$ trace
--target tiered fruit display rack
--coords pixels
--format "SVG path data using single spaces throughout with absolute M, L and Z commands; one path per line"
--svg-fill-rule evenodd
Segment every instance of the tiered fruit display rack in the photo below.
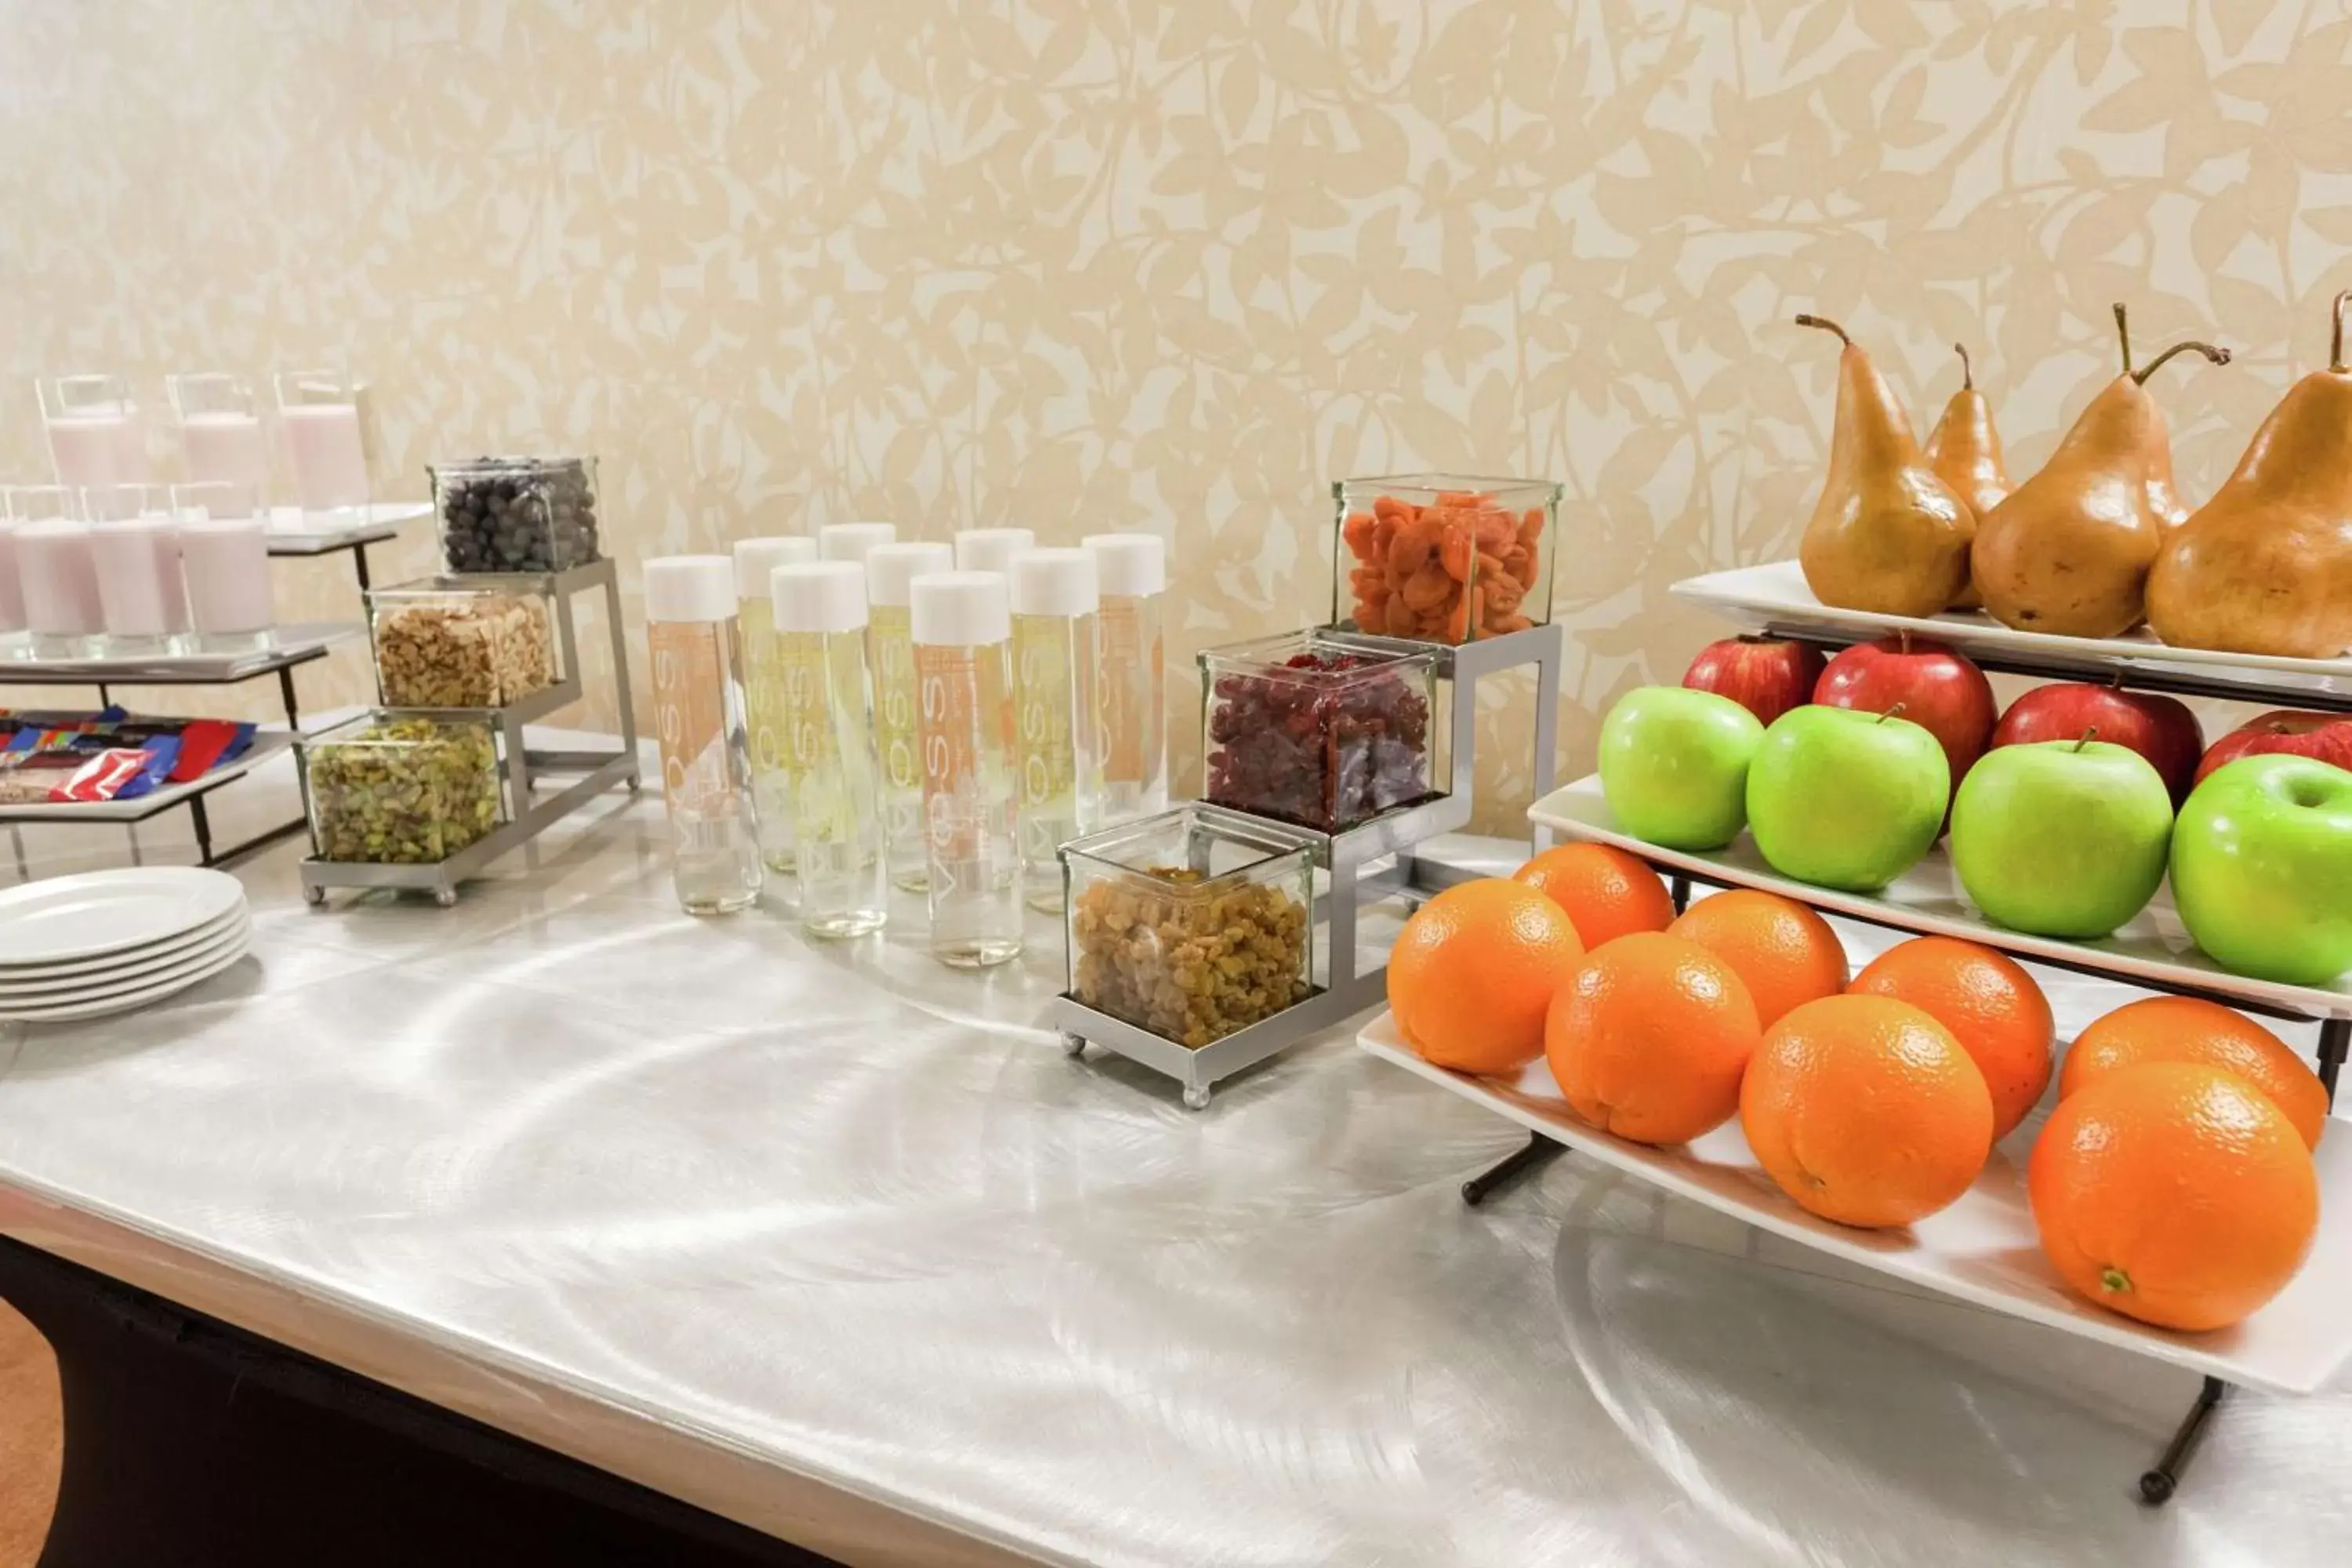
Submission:
M 1385 1013 L 1359 1037 L 1362 1047 L 1528 1128 L 1530 1143 L 1463 1188 L 1473 1204 L 1566 1148 L 1784 1237 L 1971 1303 L 2203 1373 L 2205 1384 L 2158 1462 L 2139 1479 L 2143 1500 L 2160 1504 L 2171 1496 L 2208 1419 L 2232 1384 L 2280 1394 L 2309 1394 L 2330 1379 L 2352 1352 L 2352 1321 L 2341 1306 L 2352 1286 L 2352 1145 L 2325 1139 L 2315 1152 L 2323 1218 L 2311 1256 L 2290 1287 L 2249 1321 L 2208 1333 L 2169 1332 L 2103 1310 L 2069 1293 L 2042 1262 L 2021 1179 L 2039 1115 L 2004 1141 L 1972 1189 L 1952 1206 L 1906 1231 L 1860 1231 L 1820 1220 L 1786 1199 L 1756 1163 L 1735 1121 L 1685 1148 L 1647 1148 L 1594 1130 L 1569 1112 L 1540 1058 L 1516 1083 L 1469 1078 L 1431 1066 L 1404 1043 Z M 2352 984 L 2285 985 L 2229 973 L 2193 947 L 2172 910 L 2168 889 L 2112 938 L 2088 943 L 2032 936 L 1995 926 L 1967 902 L 1940 847 L 1880 894 L 1855 896 L 1798 882 L 1773 871 L 1746 837 L 1718 852 L 1665 850 L 1619 830 L 1595 776 L 1540 796 L 1529 816 L 1569 840 L 1610 844 L 1639 856 L 1667 877 L 1680 909 L 1693 883 L 1763 889 L 1895 931 L 1961 937 L 2027 960 L 2144 989 L 2210 998 L 2247 1012 L 2318 1024 L 2317 1071 L 2331 1098 L 2352 1040 Z M 1906 630 L 1956 647 L 1990 672 L 2119 682 L 2138 689 L 2278 706 L 2352 711 L 2352 662 L 2258 658 L 2170 648 L 2143 636 L 2095 641 L 2017 633 L 1974 614 L 1913 619 L 1839 610 L 1818 604 L 1792 561 L 1710 574 L 1675 588 L 1746 630 L 1834 650 Z

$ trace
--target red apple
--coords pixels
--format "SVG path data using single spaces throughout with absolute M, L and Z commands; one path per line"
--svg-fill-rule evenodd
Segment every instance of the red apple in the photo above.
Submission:
M 1930 730 L 1944 749 L 1954 790 L 1990 742 L 1997 709 L 1987 676 L 1970 660 L 1945 645 L 1914 637 L 1906 631 L 1896 637 L 1847 647 L 1829 662 L 1813 691 L 1813 703 L 1884 713 L 1901 704 L 1901 717 Z
M 2222 738 L 2206 752 L 2194 774 L 2195 782 L 2201 783 L 2208 774 L 2239 756 L 2281 752 L 2315 758 L 2352 771 L 2352 715 L 2295 710 L 2278 710 L 2263 714 Z
M 1739 703 L 1768 726 L 1783 713 L 1808 701 L 1823 668 L 1823 656 L 1811 645 L 1753 636 L 1743 636 L 1709 644 L 1696 656 L 1683 678 L 1682 686 L 1725 696 Z
M 2205 743 L 2198 719 L 2183 703 L 2170 697 L 2086 683 L 2054 683 L 2035 688 L 2020 697 L 2001 716 L 1990 740 L 1993 747 L 2059 740 L 2078 740 L 2094 729 L 2097 740 L 2125 746 L 2148 761 L 2164 779 L 2177 811 L 2199 775 L 2198 760 Z

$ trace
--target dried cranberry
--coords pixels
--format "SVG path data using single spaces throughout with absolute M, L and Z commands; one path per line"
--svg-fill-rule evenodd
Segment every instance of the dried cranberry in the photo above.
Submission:
M 1225 673 L 1213 682 L 1208 727 L 1207 797 L 1215 804 L 1327 831 L 1341 831 L 1381 812 L 1430 795 L 1426 767 L 1430 706 L 1423 693 L 1398 673 L 1355 674 L 1383 662 L 1358 656 L 1308 652 L 1288 658 L 1283 668 L 1300 674 L 1274 677 Z

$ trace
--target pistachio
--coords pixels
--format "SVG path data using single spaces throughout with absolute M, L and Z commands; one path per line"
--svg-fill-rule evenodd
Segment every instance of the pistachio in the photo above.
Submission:
M 315 850 L 321 860 L 390 863 L 437 863 L 479 839 L 495 827 L 500 811 L 496 751 L 488 726 L 477 723 L 449 723 L 417 716 L 374 721 L 350 734 L 327 736 L 307 748 L 306 780 Z

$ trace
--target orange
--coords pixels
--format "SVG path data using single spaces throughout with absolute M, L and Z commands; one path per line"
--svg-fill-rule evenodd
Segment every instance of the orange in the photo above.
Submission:
M 1774 894 L 1743 889 L 1721 893 L 1696 902 L 1668 929 L 1715 952 L 1740 975 L 1757 1006 L 1760 1023 L 1768 1029 L 1790 1010 L 1805 1002 L 1841 993 L 1850 973 L 1843 946 L 1824 920 L 1808 906 Z
M 1545 1026 L 1545 1050 L 1555 1081 L 1575 1114 L 1595 1126 L 1634 1142 L 1654 1144 L 1687 1142 L 1727 1121 L 1738 1107 L 1742 1073 L 1761 1036 L 1753 1003 L 1732 967 L 1694 942 L 1660 932 L 1635 932 L 1620 938 L 1588 957 L 1559 990 Z
M 1664 931 L 1675 921 L 1675 910 L 1664 881 L 1648 865 L 1626 850 L 1598 844 L 1570 844 L 1551 848 L 1529 859 L 1514 873 L 1514 879 L 1544 892 L 1567 912 L 1589 952 L 1620 936 L 1636 931 Z
M 2023 968 L 2005 955 L 1979 944 L 1930 935 L 1903 942 L 1873 960 L 1853 982 L 1851 992 L 1906 1001 L 1928 1014 L 1954 1036 L 1982 1073 L 1993 1099 L 1995 1142 L 2015 1129 L 2039 1100 L 2051 1078 L 2055 1034 L 2052 1010 L 2042 989 Z
M 2318 1187 L 2311 1153 L 2286 1116 L 2247 1082 L 2215 1067 L 2179 1062 L 2147 1062 L 2102 1075 L 2061 1100 L 2037 1142 L 2028 1169 L 2028 1194 L 2043 1252 L 2064 1283 L 2086 1298 L 2147 1323 L 2201 1331 L 2235 1323 L 2260 1309 L 2294 1277 L 2310 1248 L 2318 1221 Z
M 1803 1004 L 1767 1031 L 1744 1081 L 1739 1106 L 1743 1130 L 1759 1163 L 1792 1200 L 1820 1216 L 1857 1227 L 1903 1226 L 1943 1208 L 1967 1191 L 1987 1159 L 1992 1142 L 1993 1103 L 1982 1075 L 1950 1030 L 1911 1004 L 1880 996 L 1842 995 Z
M 2129 1004 L 2097 1019 L 2079 1035 L 2067 1054 L 2059 1084 L 2062 1100 L 2106 1074 L 2139 1063 L 2158 1061 L 2192 1062 L 2217 1068 L 2242 1079 L 2273 1103 L 2309 1148 L 2315 1149 L 2328 1115 L 2328 1096 L 2317 1075 L 2272 1031 L 2224 1005 L 2197 998 L 2161 995 Z
M 1425 1058 L 1443 1067 L 1476 1075 L 1516 1071 L 1543 1050 L 1545 1016 L 1556 989 L 1582 956 L 1583 946 L 1569 916 L 1541 892 L 1508 879 L 1486 878 L 1460 884 L 1433 897 L 1408 920 L 1391 953 L 1387 973 L 1387 995 L 1401 1033 Z

